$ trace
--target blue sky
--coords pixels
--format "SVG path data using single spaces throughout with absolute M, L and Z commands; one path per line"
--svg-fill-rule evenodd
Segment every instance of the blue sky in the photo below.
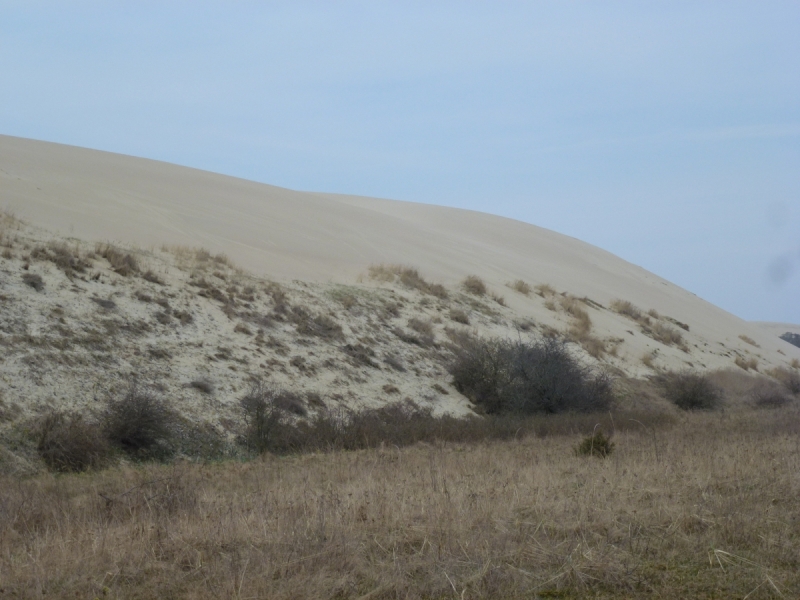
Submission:
M 748 320 L 800 321 L 800 2 L 399 2 L 295 2 L 0 2 L 0 133 L 89 147 L 168 161 L 296 189 L 359 194 L 455 206 L 509 216 L 583 239 L 644 267 Z

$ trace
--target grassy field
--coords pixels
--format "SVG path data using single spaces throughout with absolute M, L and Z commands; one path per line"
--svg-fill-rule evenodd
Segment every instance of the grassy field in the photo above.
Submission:
M 680 598 L 797 598 L 800 592 L 800 414 L 794 406 L 771 410 L 691 414 L 656 428 L 620 429 L 614 436 L 616 450 L 607 460 L 575 455 L 578 434 L 470 444 L 432 444 L 206 464 L 125 466 L 87 474 L 0 480 L 0 597 L 154 598 Z

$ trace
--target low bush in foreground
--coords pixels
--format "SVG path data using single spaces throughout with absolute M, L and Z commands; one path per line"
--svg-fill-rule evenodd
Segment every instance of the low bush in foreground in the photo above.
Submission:
M 485 339 L 463 336 L 454 347 L 455 357 L 449 369 L 457 389 L 488 414 L 522 413 L 520 414 L 603 411 L 609 408 L 613 400 L 611 380 L 607 374 L 583 365 L 575 358 L 564 340 L 553 337 L 531 342 Z
M 611 439 L 604 434 L 602 430 L 598 430 L 591 435 L 586 436 L 576 448 L 576 454 L 584 456 L 595 456 L 601 458 L 607 458 L 613 451 L 615 446 Z

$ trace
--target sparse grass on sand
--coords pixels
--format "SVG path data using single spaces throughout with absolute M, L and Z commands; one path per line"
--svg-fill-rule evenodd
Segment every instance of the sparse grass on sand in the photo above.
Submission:
M 576 455 L 574 448 L 586 432 L 472 444 L 420 444 L 410 447 L 294 456 L 235 463 L 130 466 L 81 475 L 43 475 L 28 479 L 0 478 L 0 595 L 11 597 L 194 598 L 768 598 L 800 596 L 800 415 L 793 405 L 774 410 L 683 414 L 677 423 L 611 430 L 616 451 L 605 459 Z

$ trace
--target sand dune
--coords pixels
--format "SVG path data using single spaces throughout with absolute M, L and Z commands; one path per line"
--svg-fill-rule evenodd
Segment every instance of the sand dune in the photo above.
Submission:
M 505 295 L 510 308 L 533 317 L 541 316 L 542 307 L 504 287 L 511 280 L 522 279 L 532 285 L 543 284 L 607 306 L 613 298 L 625 299 L 645 310 L 655 310 L 689 326 L 697 350 L 708 355 L 703 359 L 682 361 L 701 366 L 721 366 L 715 357 L 756 350 L 762 364 L 784 364 L 787 356 L 798 357 L 797 350 L 766 329 L 743 321 L 648 271 L 583 242 L 527 223 L 472 211 L 388 200 L 331 194 L 301 192 L 145 159 L 0 135 L 0 206 L 33 224 L 83 239 L 121 241 L 147 247 L 168 244 L 200 246 L 229 255 L 236 263 L 257 274 L 279 279 L 353 283 L 374 263 L 399 263 L 416 267 L 428 277 L 452 286 L 468 274 L 480 275 L 493 289 Z M 621 335 L 618 315 L 592 316 L 599 335 Z M 636 361 L 650 346 L 633 343 L 628 351 Z M 741 343 L 741 335 L 755 341 L 757 346 Z

